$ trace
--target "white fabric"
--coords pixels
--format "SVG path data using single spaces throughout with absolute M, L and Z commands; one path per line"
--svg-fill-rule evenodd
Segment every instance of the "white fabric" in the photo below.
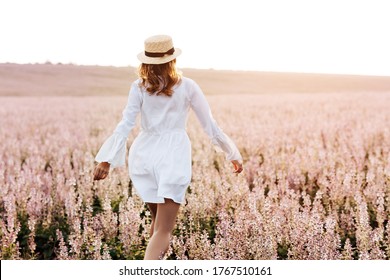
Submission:
M 199 86 L 191 79 L 182 76 L 182 81 L 173 88 L 175 93 L 170 97 L 163 95 L 158 96 L 149 94 L 141 85 L 139 79 L 132 84 L 129 94 L 128 101 L 121 120 L 116 127 L 113 133 L 103 144 L 95 158 L 97 162 L 110 162 L 110 168 L 125 166 L 127 136 L 135 125 L 137 115 L 141 112 L 141 131 L 134 140 L 129 150 L 129 156 L 128 160 L 130 177 L 137 192 L 145 202 L 158 203 L 163 203 L 165 198 L 169 198 L 178 203 L 184 203 L 186 189 L 190 183 L 192 174 L 191 157 L 191 143 L 186 131 L 186 126 L 189 109 L 193 109 L 202 127 L 210 139 L 210 141 L 218 152 L 226 152 L 226 160 L 238 160 L 242 163 L 242 156 L 234 143 L 221 129 L 213 117 L 207 100 Z

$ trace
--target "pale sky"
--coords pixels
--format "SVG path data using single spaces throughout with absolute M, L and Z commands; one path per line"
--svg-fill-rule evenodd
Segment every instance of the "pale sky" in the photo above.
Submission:
M 30 63 L 50 61 L 54 63 L 70 63 L 92 65 L 137 66 L 139 62 L 135 56 L 143 50 L 144 40 L 151 35 L 162 34 L 171 35 L 175 46 L 182 49 L 183 53 L 177 60 L 179 68 L 204 68 L 245 70 L 332 73 L 374 75 L 390 75 L 390 1 L 370 0 L 224 0 L 137 0 L 0 0 L 0 62 Z

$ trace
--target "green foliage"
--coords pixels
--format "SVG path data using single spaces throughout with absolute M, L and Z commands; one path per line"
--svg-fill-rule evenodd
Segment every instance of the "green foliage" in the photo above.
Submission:
M 122 194 L 118 199 L 114 200 L 111 201 L 111 207 L 113 212 L 119 214 L 119 208 L 120 204 L 124 198 L 124 197 Z
M 46 224 L 44 221 L 40 220 L 37 223 L 35 227 L 35 236 L 34 240 L 36 244 L 35 254 L 31 255 L 30 249 L 28 245 L 28 240 L 31 232 L 28 226 L 28 222 L 29 218 L 27 214 L 23 212 L 19 212 L 17 216 L 20 223 L 21 230 L 18 233 L 17 240 L 19 244 L 20 249 L 19 250 L 23 259 L 42 259 L 47 260 L 56 258 L 55 250 L 58 245 L 56 234 L 56 230 L 58 229 L 63 233 L 65 241 L 69 233 L 69 227 L 66 216 L 59 214 L 55 214 L 50 224 Z
M 66 241 L 69 234 L 69 227 L 66 216 L 55 215 L 52 221 L 49 225 L 45 225 L 42 221 L 37 224 L 36 229 L 35 241 L 37 246 L 36 250 L 38 259 L 43 259 L 47 260 L 56 258 L 55 250 L 58 245 L 56 234 L 56 230 L 59 229 L 63 234 Z
M 92 207 L 93 211 L 92 215 L 95 216 L 100 213 L 103 212 L 102 201 L 99 196 L 98 197 L 95 193 L 93 197 Z
M 354 249 L 356 249 L 357 243 L 356 235 L 354 233 L 350 232 L 342 232 L 344 233 L 340 236 L 341 241 L 340 252 L 343 248 L 344 249 L 347 238 L 348 239 L 350 240 L 351 246 Z M 354 260 L 358 260 L 359 258 L 358 252 L 357 250 L 353 250 L 352 257 Z
M 28 247 L 28 239 L 31 232 L 28 226 L 28 215 L 24 212 L 18 212 L 17 215 L 18 220 L 20 223 L 20 230 L 17 237 L 17 242 L 19 242 L 20 251 L 22 258 L 27 259 L 29 259 L 33 256 L 30 256 L 30 251 Z
M 277 253 L 278 259 L 282 260 L 286 260 L 288 259 L 288 255 L 289 245 L 286 243 L 278 243 L 277 249 Z
M 213 162 L 213 164 L 215 168 L 218 172 L 219 174 L 220 172 L 220 167 L 219 163 L 217 159 L 214 159 Z
M 375 206 L 371 201 L 368 201 L 367 204 L 367 209 L 369 217 L 369 222 L 370 226 L 374 229 L 378 227 L 378 222 L 377 222 Z
M 2 255 L 1 259 L 4 260 L 9 260 L 14 258 L 11 256 L 14 256 L 17 249 L 17 248 L 16 244 L 12 244 L 8 247 L 0 249 L 2 250 L 1 255 Z

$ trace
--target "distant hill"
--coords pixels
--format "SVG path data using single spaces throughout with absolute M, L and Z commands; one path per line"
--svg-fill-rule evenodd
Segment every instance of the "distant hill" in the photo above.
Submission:
M 0 96 L 55 96 L 66 95 L 70 96 L 111 95 L 127 95 L 131 82 L 137 78 L 135 67 L 82 66 L 69 64 L 24 64 L 2 63 L 0 67 Z M 326 74 L 288 73 L 268 72 L 207 70 L 181 69 L 184 75 L 197 81 L 206 94 L 260 94 L 287 93 L 291 92 L 298 93 L 341 92 L 349 93 L 354 92 L 390 92 L 390 77 L 384 76 L 332 75 Z

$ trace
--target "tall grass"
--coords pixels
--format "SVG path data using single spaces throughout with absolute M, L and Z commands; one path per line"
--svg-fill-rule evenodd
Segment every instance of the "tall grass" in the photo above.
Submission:
M 244 158 L 244 172 L 237 176 L 232 173 L 233 168 L 223 154 L 216 153 L 192 112 L 189 119 L 188 133 L 192 142 L 193 177 L 186 196 L 186 204 L 180 210 L 167 259 L 390 259 L 390 112 L 390 94 L 290 94 L 270 95 L 212 96 L 208 97 L 215 118 L 221 127 L 236 143 Z M 125 167 L 114 169 L 105 181 L 93 181 L 94 157 L 103 142 L 112 132 L 120 118 L 127 97 L 2 97 L 0 109 L 0 231 L 1 259 L 142 259 L 149 237 L 150 213 L 137 195 Z M 128 137 L 128 148 L 139 131 L 139 123 Z

